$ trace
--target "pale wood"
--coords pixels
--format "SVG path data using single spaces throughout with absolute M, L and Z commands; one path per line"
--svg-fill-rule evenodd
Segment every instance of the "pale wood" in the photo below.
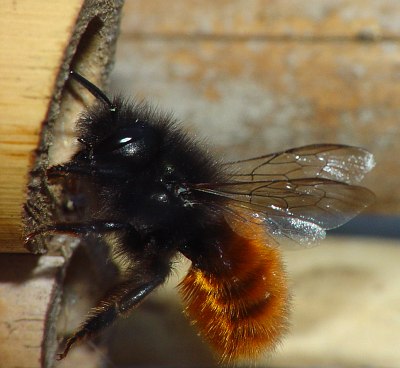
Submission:
M 1 112 L 0 131 L 0 242 L 2 251 L 25 251 L 21 239 L 21 207 L 25 200 L 25 188 L 27 184 L 27 176 L 31 163 L 33 152 L 39 144 L 41 126 L 46 118 L 63 55 L 68 44 L 78 15 L 83 3 L 83 0 L 63 1 L 58 0 L 52 3 L 43 1 L 2 1 L 0 7 L 2 18 L 0 25 L 0 42 L 3 52 L 0 53 L 0 82 L 2 86 L 0 93 Z
M 400 126 L 398 122 L 400 101 L 400 84 L 395 82 L 398 77 L 400 26 L 400 2 L 394 0 L 374 1 L 352 0 L 336 2 L 328 1 L 208 1 L 204 2 L 190 1 L 140 1 L 127 2 L 121 29 L 114 79 L 115 90 L 121 89 L 148 99 L 168 111 L 173 111 L 185 127 L 205 138 L 212 149 L 228 160 L 254 156 L 305 144 L 328 142 L 356 145 L 366 148 L 376 155 L 377 166 L 367 177 L 364 183 L 377 194 L 377 204 L 367 210 L 373 213 L 398 214 L 400 210 L 400 162 L 393 158 L 400 156 Z
M 278 39 L 291 38 L 322 39 L 320 40 L 355 38 L 365 39 L 398 38 L 400 33 L 399 14 L 399 2 L 395 0 L 366 1 L 362 0 L 342 0 L 338 2 L 327 0 L 314 0 L 310 1 L 292 0 L 281 0 L 277 1 L 265 0 L 222 0 L 218 1 L 176 0 L 172 1 L 158 0 L 149 1 L 145 0 L 127 1 L 124 11 L 125 16 L 122 31 L 130 34 L 158 36 L 162 38 L 177 36 L 181 38 L 206 35 L 212 38 L 236 36 L 246 37 L 250 39 L 269 37 L 274 37 Z
M 65 270 L 66 262 L 62 256 L 45 256 L 39 257 L 32 255 L 2 254 L 0 260 L 0 367 L 15 368 L 51 367 L 57 345 L 54 333 L 54 327 L 49 326 L 48 318 L 59 312 L 62 285 L 61 284 Z
M 0 366 L 10 368 L 50 368 L 55 366 L 56 353 L 63 348 L 58 346 L 84 319 L 89 310 L 105 292 L 108 284 L 103 280 L 99 280 L 99 275 L 107 274 L 108 265 L 102 264 L 100 271 L 93 261 L 83 250 L 76 252 L 72 251 L 77 244 L 67 237 L 58 237 L 58 246 L 64 250 L 61 256 L 40 256 L 25 254 L 2 254 L 0 258 Z M 90 368 L 100 367 L 105 355 L 92 343 L 78 345 L 63 363 L 58 363 L 58 367 L 80 366 Z
M 285 252 L 284 257 L 291 282 L 292 298 L 292 326 L 290 332 L 270 362 L 271 366 L 285 367 L 397 367 L 400 360 L 399 342 L 400 338 L 400 321 L 398 314 L 400 307 L 400 292 L 398 260 L 400 256 L 400 241 L 380 238 L 332 237 L 323 242 L 319 247 L 299 252 Z
M 52 162 L 59 160 L 57 150 L 49 150 L 50 146 L 58 145 L 55 137 L 64 120 L 75 119 L 78 110 L 82 110 L 82 102 L 71 97 L 72 92 L 65 88 L 68 72 L 71 66 L 82 71 L 87 70 L 87 75 L 101 86 L 105 81 L 112 65 L 122 1 L 57 0 L 53 2 L 39 1 L 1 1 L 0 8 L 2 18 L 0 22 L 0 107 L 0 252 L 18 253 L 25 252 L 22 235 L 30 230 L 23 230 L 22 219 L 23 205 L 26 200 L 27 188 L 30 178 L 28 174 L 33 167 L 46 167 Z M 57 335 L 59 331 L 58 323 L 63 306 L 61 297 L 65 290 L 64 279 L 75 242 L 65 237 L 60 237 L 48 246 L 53 252 L 63 249 L 62 256 L 55 255 L 41 256 L 22 254 L 0 254 L 0 367 L 35 367 L 48 368 L 53 367 L 58 346 Z M 88 367 L 99 367 L 98 358 L 92 351 L 82 351 L 78 361 Z M 35 155 L 38 148 L 42 152 L 40 157 Z M 33 249 L 32 251 L 41 252 L 47 249 Z
M 34 164 L 35 155 L 33 151 L 39 147 L 46 153 L 52 141 L 52 133 L 45 129 L 54 129 L 54 123 L 60 111 L 60 104 L 67 110 L 66 104 L 74 111 L 82 106 L 73 100 L 60 101 L 68 71 L 73 61 L 74 67 L 90 69 L 89 75 L 101 85 L 104 81 L 110 67 L 118 27 L 119 11 L 122 1 L 58 0 L 53 2 L 39 1 L 15 1 L 7 0 L 1 2 L 0 43 L 3 51 L 0 55 L 0 198 L 0 252 L 24 252 L 22 221 L 22 205 L 26 199 L 26 188 L 28 181 L 28 173 Z M 43 161 L 34 165 L 45 165 Z M 87 38 L 81 43 L 81 37 Z

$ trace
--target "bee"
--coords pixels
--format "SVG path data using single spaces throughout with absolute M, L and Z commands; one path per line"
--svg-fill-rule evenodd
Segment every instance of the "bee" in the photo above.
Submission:
M 289 293 L 279 245 L 282 241 L 301 246 L 311 246 L 324 238 L 327 230 L 338 227 L 351 219 L 374 201 L 374 193 L 358 184 L 374 165 L 374 155 L 360 148 L 336 144 L 315 144 L 234 162 L 222 163 L 212 157 L 195 139 L 184 133 L 173 118 L 154 109 L 146 103 L 129 102 L 119 97 L 110 100 L 101 90 L 75 71 L 69 75 L 96 97 L 97 102 L 83 113 L 76 123 L 78 150 L 68 162 L 48 167 L 46 177 L 50 185 L 59 185 L 73 217 L 42 224 L 26 237 L 27 244 L 40 234 L 65 233 L 80 237 L 90 233 L 110 238 L 111 256 L 125 264 L 123 278 L 97 305 L 78 329 L 67 341 L 58 359 L 63 359 L 75 343 L 99 333 L 117 319 L 128 314 L 166 280 L 179 253 L 191 261 L 191 267 L 179 286 L 187 315 L 225 363 L 246 359 L 255 359 L 265 351 L 273 351 L 288 329 Z

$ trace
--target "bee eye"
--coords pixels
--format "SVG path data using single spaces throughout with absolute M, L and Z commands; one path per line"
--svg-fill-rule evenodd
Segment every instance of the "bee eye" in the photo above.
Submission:
M 140 129 L 130 128 L 132 129 L 122 129 L 118 131 L 114 134 L 108 137 L 96 145 L 94 152 L 95 154 L 99 154 L 112 152 L 118 150 L 127 145 L 132 145 L 136 141 L 141 140 L 142 136 Z
M 156 138 L 154 133 L 151 128 L 140 126 L 138 127 L 132 127 L 125 129 L 121 129 L 116 132 L 99 143 L 94 147 L 93 154 L 96 156 L 110 156 L 115 157 L 115 156 L 127 158 L 142 158 L 152 154 L 156 147 Z

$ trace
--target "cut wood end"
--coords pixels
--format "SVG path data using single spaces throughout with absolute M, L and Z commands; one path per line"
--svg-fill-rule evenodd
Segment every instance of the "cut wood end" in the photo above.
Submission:
M 9 86 L 15 90 L 5 103 L 8 107 L 4 121 L 0 125 L 0 170 L 2 174 L 0 180 L 0 252 L 15 253 L 26 252 L 24 238 L 40 224 L 52 219 L 51 213 L 54 203 L 47 198 L 44 171 L 49 164 L 63 161 L 74 149 L 72 128 L 77 115 L 88 101 L 82 101 L 72 92 L 67 81 L 70 68 L 78 70 L 100 86 L 104 85 L 112 66 L 116 40 L 118 33 L 122 1 L 90 1 L 76 0 L 72 2 L 58 0 L 59 6 L 43 7 L 44 14 L 39 23 L 35 22 L 27 23 L 26 28 L 21 30 L 21 44 L 26 46 L 18 53 L 12 45 L 19 41 L 5 37 L 5 41 L 9 43 L 10 52 L 4 60 Z M 11 28 L 17 19 L 23 18 L 32 19 L 32 9 L 20 7 L 17 11 L 10 9 L 8 22 Z M 28 245 L 28 251 L 35 253 L 43 253 L 47 251 L 44 239 L 38 239 Z M 24 40 L 30 35 L 35 35 L 35 43 L 30 45 Z M 27 91 L 35 95 L 26 101 Z M 14 62 L 18 59 L 26 60 L 24 64 Z M 30 190 L 26 194 L 27 180 Z M 36 43 L 41 44 L 40 48 L 35 47 Z M 32 170 L 35 174 L 31 175 L 27 174 Z

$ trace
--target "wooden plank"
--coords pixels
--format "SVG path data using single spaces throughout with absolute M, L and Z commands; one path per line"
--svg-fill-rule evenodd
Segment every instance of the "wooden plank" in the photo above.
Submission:
M 32 225 L 33 217 L 23 211 L 23 204 L 27 199 L 28 183 L 32 184 L 29 172 L 33 167 L 44 169 L 48 163 L 56 161 L 65 149 L 55 138 L 58 132 L 63 132 L 64 123 L 75 118 L 78 110 L 82 110 L 82 101 L 71 97 L 72 91 L 65 87 L 69 68 L 86 69 L 93 80 L 100 85 L 104 84 L 112 63 L 122 1 L 60 0 L 50 3 L 43 1 L 30 2 L 26 0 L 12 1 L 1 2 L 0 43 L 5 51 L 0 54 L 0 184 L 0 252 L 17 253 L 24 252 L 22 218 L 27 226 Z M 49 368 L 53 366 L 58 345 L 57 324 L 61 307 L 61 295 L 65 288 L 63 280 L 75 240 L 65 237 L 58 237 L 49 248 L 54 251 L 51 256 L 38 256 L 23 254 L 0 254 L 0 367 Z M 76 366 L 82 364 L 87 367 L 99 366 L 98 359 L 86 351 L 78 355 Z M 47 244 L 40 248 L 31 247 L 34 252 L 45 251 Z
M 171 1 L 155 0 L 151 1 L 141 0 L 127 2 L 124 11 L 126 15 L 122 29 L 123 33 L 130 34 L 168 37 L 180 35 L 181 37 L 202 36 L 206 35 L 212 38 L 217 38 L 222 36 L 245 37 L 252 38 L 256 37 L 299 38 L 358 38 L 362 39 L 397 38 L 400 34 L 400 26 L 399 22 L 400 4 L 397 0 L 380 0 L 376 1 L 350 0 L 333 1 L 329 0 L 314 0 L 310 1 L 294 0 L 281 0 L 277 1 L 265 0 L 227 0 L 213 1 L 181 0 Z
M 396 261 L 400 255 L 400 244 L 398 240 L 336 237 L 328 239 L 319 247 L 299 252 L 286 252 L 284 256 L 287 263 L 287 269 L 292 280 L 293 306 L 292 325 L 290 333 L 279 350 L 268 363 L 275 367 L 360 367 L 364 366 L 375 367 L 396 367 L 400 359 L 398 344 L 400 340 L 400 319 L 398 318 L 400 285 L 397 281 L 400 276 Z
M 186 127 L 204 137 L 208 137 L 208 143 L 216 148 L 217 153 L 229 159 L 249 157 L 306 144 L 326 142 L 348 144 L 365 147 L 376 155 L 377 166 L 367 177 L 365 184 L 377 193 L 377 204 L 369 211 L 396 214 L 400 209 L 400 165 L 393 157 L 400 156 L 400 126 L 397 121 L 400 114 L 400 84 L 395 82 L 398 78 L 400 47 L 396 42 L 357 43 L 352 41 L 331 43 L 321 42 L 304 43 L 295 41 L 278 42 L 261 40 L 252 41 L 240 40 L 194 40 L 130 39 L 122 35 L 118 50 L 114 83 L 115 90 L 131 91 L 151 101 L 168 111 L 172 110 Z
M 75 111 L 82 106 L 75 100 L 61 99 L 67 73 L 72 62 L 77 66 L 86 66 L 99 82 L 104 81 L 106 72 L 110 67 L 118 25 L 118 10 L 121 6 L 121 0 L 113 3 L 104 0 L 96 3 L 80 0 L 57 0 L 52 3 L 41 1 L 32 2 L 25 0 L 14 1 L 6 0 L 1 3 L 0 43 L 5 51 L 0 54 L 0 111 L 0 252 L 26 252 L 22 239 L 22 205 L 26 201 L 29 170 L 35 165 L 45 164 L 48 159 L 47 154 L 48 148 L 52 145 L 53 127 L 60 111 L 60 106 L 69 105 L 66 111 Z M 44 153 L 42 158 L 36 157 L 34 151 L 39 146 Z M 25 222 L 29 225 L 29 217 Z M 66 120 L 68 115 L 63 116 Z
M 27 184 L 27 174 L 33 158 L 31 153 L 38 147 L 41 127 L 45 120 L 63 53 L 67 47 L 72 29 L 82 5 L 82 0 L 66 2 L 59 0 L 54 3 L 21 1 L 14 2 L 9 0 L 1 2 L 2 21 L 0 27 L 0 42 L 7 51 L 0 54 L 0 73 L 1 77 L 0 102 L 1 113 L 0 118 L 0 218 L 1 224 L 0 228 L 1 248 L 16 251 L 24 251 L 21 240 L 21 205 L 25 200 L 25 188 Z
M 58 245 L 63 247 L 65 253 L 61 256 L 40 256 L 25 254 L 1 254 L 0 262 L 0 366 L 10 368 L 50 368 L 54 366 L 56 353 L 59 352 L 59 343 L 77 327 L 84 319 L 88 311 L 106 291 L 113 279 L 110 275 L 112 268 L 104 259 L 99 265 L 94 262 L 95 256 L 81 248 L 76 252 L 71 252 L 67 247 L 70 243 L 68 237 L 58 237 Z M 100 367 L 105 355 L 101 351 L 101 347 L 96 347 L 92 341 L 87 344 L 80 344 L 76 346 L 66 360 L 56 365 L 61 367 L 82 366 L 90 368 Z
M 400 210 L 400 165 L 394 159 L 400 152 L 399 107 L 398 61 L 400 56 L 398 41 L 400 33 L 400 3 L 395 0 L 372 1 L 348 0 L 333 2 L 329 0 L 313 1 L 288 0 L 276 1 L 261 0 L 211 1 L 138 1 L 126 3 L 115 73 L 115 88 L 129 91 L 154 100 L 162 106 L 176 112 L 179 118 L 212 139 L 211 144 L 217 146 L 217 151 L 230 158 L 256 155 L 306 143 L 331 142 L 359 145 L 371 150 L 376 156 L 377 166 L 364 183 L 377 192 L 377 204 L 368 211 L 397 215 Z
M 61 282 L 65 264 L 64 258 L 60 256 L 45 256 L 39 257 L 31 255 L 3 254 L 0 258 L 0 357 L 1 367 L 16 368 L 50 367 L 54 358 L 57 345 L 55 337 L 48 333 L 51 327 L 48 323 L 49 315 L 60 307 Z

